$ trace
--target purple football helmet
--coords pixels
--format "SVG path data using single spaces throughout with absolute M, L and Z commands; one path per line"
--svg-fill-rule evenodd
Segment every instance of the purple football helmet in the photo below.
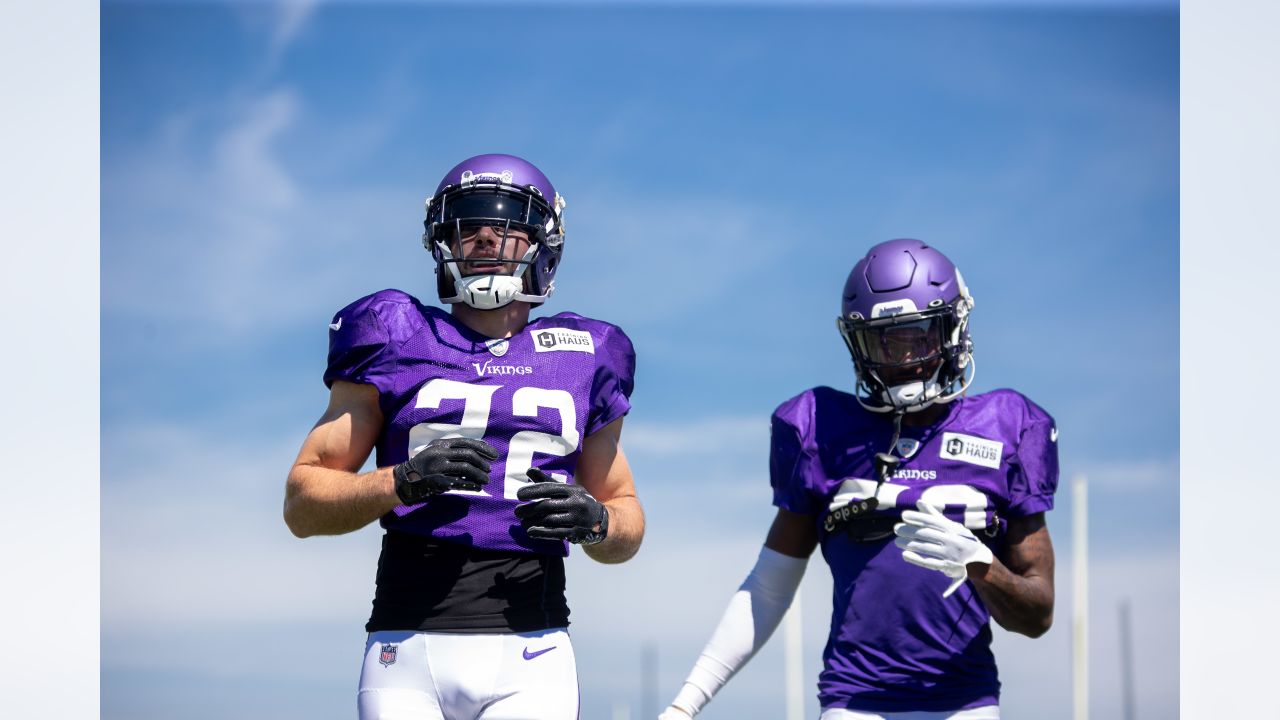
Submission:
M 856 396 L 863 407 L 876 412 L 912 412 L 957 398 L 972 382 L 974 366 L 967 319 L 975 303 L 955 265 L 939 251 L 916 239 L 895 239 L 875 245 L 853 268 L 844 286 L 841 315 L 836 322 L 853 358 L 858 381 Z
M 553 294 L 555 272 L 560 260 L 564 239 L 562 214 L 565 203 L 545 175 L 532 164 L 513 155 L 487 154 L 466 159 L 448 172 L 426 204 L 423 243 L 435 260 L 440 301 L 447 304 L 461 302 L 479 309 L 495 309 L 516 300 L 540 304 Z M 481 227 L 489 227 L 499 243 L 496 256 L 501 263 L 488 256 L 461 257 L 461 238 L 477 233 Z M 508 243 L 522 242 L 527 234 L 529 247 L 519 258 L 507 258 Z M 466 276 L 463 271 L 478 264 L 490 268 L 489 272 Z

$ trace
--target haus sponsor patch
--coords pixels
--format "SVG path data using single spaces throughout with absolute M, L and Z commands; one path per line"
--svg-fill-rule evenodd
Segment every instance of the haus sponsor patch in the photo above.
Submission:
M 1003 447 L 1003 442 L 958 433 L 944 432 L 939 453 L 941 458 L 960 461 L 995 469 L 999 469 Z
M 594 354 L 594 340 L 589 332 L 583 331 L 559 328 L 534 331 L 533 338 L 536 352 L 571 351 L 590 353 Z

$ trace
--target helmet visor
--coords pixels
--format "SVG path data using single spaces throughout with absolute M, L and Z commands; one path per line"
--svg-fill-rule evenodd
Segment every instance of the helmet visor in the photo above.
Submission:
M 464 226 L 479 225 L 502 225 L 509 221 L 513 224 L 521 225 L 539 232 L 547 232 L 553 217 L 550 206 L 542 199 L 534 195 L 496 186 L 482 187 L 468 188 L 459 192 L 447 192 L 440 198 L 441 206 L 438 222 L 449 224 L 459 223 Z
M 856 351 L 869 367 L 897 367 L 912 366 L 932 361 L 942 356 L 945 338 L 946 322 L 944 317 L 936 315 L 908 321 L 871 324 L 858 324 L 850 328 L 849 335 Z

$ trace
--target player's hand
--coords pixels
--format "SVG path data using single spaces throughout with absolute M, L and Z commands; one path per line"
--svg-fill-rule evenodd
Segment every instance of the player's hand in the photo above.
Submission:
M 674 706 L 670 706 L 660 714 L 657 720 L 689 720 L 693 717 L 681 709 Z
M 405 505 L 417 504 L 432 496 L 455 489 L 473 491 L 478 490 L 489 481 L 490 461 L 498 458 L 498 452 L 484 440 L 464 438 L 435 439 L 410 459 L 394 467 L 395 492 Z
M 919 512 L 908 510 L 902 512 L 902 522 L 895 525 L 895 544 L 903 550 L 903 558 L 912 564 L 941 572 L 954 580 L 943 594 L 944 599 L 952 594 L 967 578 L 967 564 L 975 562 L 989 564 L 993 562 L 992 552 L 966 527 L 945 517 L 940 511 L 923 501 L 918 501 Z
M 557 539 L 585 545 L 595 544 L 605 539 L 608 531 L 608 514 L 605 506 L 596 500 L 581 486 L 558 483 L 537 468 L 530 468 L 526 474 L 532 483 L 518 490 L 516 498 L 524 503 L 515 507 L 515 514 L 531 538 Z

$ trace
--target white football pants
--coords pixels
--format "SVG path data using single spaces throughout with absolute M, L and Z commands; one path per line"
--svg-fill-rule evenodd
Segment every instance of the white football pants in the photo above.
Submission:
M 819 720 L 999 720 L 999 707 L 994 705 L 956 711 L 920 711 L 889 713 L 877 713 L 851 710 L 842 708 L 828 708 L 823 710 Z
M 564 628 L 513 634 L 452 634 L 403 631 L 378 631 L 368 636 L 358 694 L 359 720 L 577 720 L 579 699 L 575 657 L 568 633 Z

